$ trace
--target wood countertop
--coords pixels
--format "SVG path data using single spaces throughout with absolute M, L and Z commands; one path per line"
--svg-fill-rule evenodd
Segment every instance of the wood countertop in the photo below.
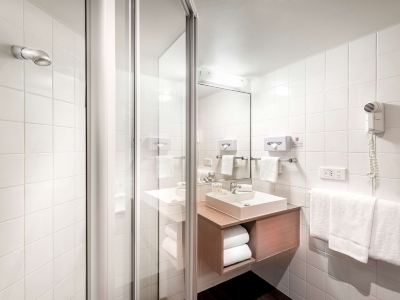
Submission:
M 287 204 L 287 209 L 277 211 L 263 215 L 250 218 L 242 219 L 236 219 L 228 215 L 221 212 L 210 207 L 206 206 L 205 202 L 198 202 L 198 216 L 203 218 L 221 229 L 249 222 L 266 218 L 273 216 L 282 214 L 301 209 L 302 207 L 290 204 Z

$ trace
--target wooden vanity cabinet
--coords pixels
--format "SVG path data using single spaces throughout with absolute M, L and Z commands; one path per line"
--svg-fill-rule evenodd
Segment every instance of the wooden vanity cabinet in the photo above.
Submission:
M 289 205 L 286 210 L 281 211 L 249 219 L 238 220 L 206 206 L 201 203 L 198 208 L 198 250 L 199 274 L 204 269 L 211 269 L 222 275 L 237 269 L 242 268 L 285 251 L 298 247 L 299 243 L 300 221 L 300 207 Z M 250 236 L 250 240 L 248 244 L 252 252 L 252 258 L 242 262 L 226 267 L 223 266 L 223 230 L 236 225 L 243 225 L 248 231 Z

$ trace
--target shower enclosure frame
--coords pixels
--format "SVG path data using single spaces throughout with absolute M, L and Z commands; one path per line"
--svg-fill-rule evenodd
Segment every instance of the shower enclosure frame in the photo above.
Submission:
M 116 102 L 115 69 L 116 56 L 115 41 L 115 27 L 116 21 L 115 0 L 86 0 L 86 84 L 87 150 L 87 176 L 86 180 L 87 194 L 87 299 L 112 299 L 114 274 L 113 267 L 114 260 L 113 249 L 110 244 L 114 223 L 112 209 L 114 205 L 113 183 L 115 172 L 115 146 L 113 142 L 115 138 L 115 106 Z M 185 299 L 197 299 L 197 218 L 196 195 L 196 49 L 196 33 L 197 13 L 193 0 L 181 0 L 186 16 L 186 162 L 186 192 L 185 257 Z M 129 63 L 130 67 L 129 78 L 129 87 L 134 119 L 132 126 L 133 138 L 131 149 L 133 162 L 132 173 L 133 186 L 132 195 L 132 234 L 131 299 L 140 300 L 139 270 L 140 232 L 140 208 L 138 179 L 140 163 L 139 158 L 139 146 L 140 118 L 139 114 L 140 80 L 140 37 L 139 10 L 140 0 L 126 0 L 129 7 L 129 34 L 130 46 Z
M 197 299 L 197 211 L 196 188 L 196 159 L 197 147 L 196 142 L 197 138 L 196 107 L 196 51 L 197 29 L 197 11 L 193 0 L 180 0 L 186 14 L 186 154 L 186 171 L 185 175 L 186 187 L 186 203 L 185 242 L 185 250 L 184 254 L 185 272 L 185 285 L 184 289 L 185 299 L 190 300 Z M 139 156 L 140 150 L 140 142 L 139 140 L 140 132 L 139 104 L 140 96 L 140 15 L 139 10 L 140 0 L 133 0 L 132 11 L 132 29 L 133 54 L 132 67 L 134 76 L 133 85 L 134 113 L 134 153 L 133 157 L 134 161 L 133 176 L 134 180 L 133 191 L 133 211 L 134 221 L 133 235 L 134 243 L 133 264 L 132 268 L 133 272 L 133 299 L 140 299 L 139 269 L 140 233 L 140 202 L 138 178 L 139 178 L 140 162 Z

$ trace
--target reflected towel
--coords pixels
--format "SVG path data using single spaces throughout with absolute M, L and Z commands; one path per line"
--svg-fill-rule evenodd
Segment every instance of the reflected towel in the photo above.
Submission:
M 167 236 L 163 241 L 162 244 L 162 248 L 170 255 L 174 258 L 177 258 L 178 256 L 178 242 Z
M 179 240 L 182 238 L 181 233 L 181 228 L 182 224 L 180 223 L 172 223 L 165 226 L 165 234 L 169 237 L 175 241 Z
M 235 155 L 222 155 L 221 164 L 221 174 L 223 175 L 227 175 L 231 176 L 233 172 L 234 156 Z
M 272 157 L 268 156 L 268 157 L 265 156 L 260 158 L 262 159 L 259 161 L 260 179 L 260 180 L 267 181 L 274 183 L 277 181 L 279 169 L 279 157 Z
M 330 203 L 330 199 L 332 195 L 333 191 L 315 188 L 310 191 L 310 236 L 326 241 L 328 241 L 329 233 L 329 223 Z
M 371 243 L 369 253 L 372 258 L 388 262 L 400 266 L 400 204 L 396 202 L 378 199 L 376 203 L 372 229 Z
M 344 254 L 364 263 L 368 263 L 368 251 L 370 246 L 372 225 L 375 203 L 375 198 L 370 196 L 341 192 L 334 192 L 331 198 L 330 204 L 329 231 L 329 237 L 328 244 L 330 249 Z
M 224 240 L 224 249 L 232 248 L 238 246 L 245 244 L 249 242 L 249 235 L 247 231 L 243 226 L 239 225 L 225 229 L 223 232 Z
M 231 248 L 224 250 L 224 267 L 243 261 L 251 258 L 251 251 L 248 245 L 246 244 L 243 245 Z

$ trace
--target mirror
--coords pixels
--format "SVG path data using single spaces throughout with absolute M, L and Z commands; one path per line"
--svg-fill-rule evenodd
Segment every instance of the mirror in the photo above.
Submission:
M 198 183 L 204 183 L 209 182 L 214 180 L 218 181 L 250 178 L 251 170 L 250 156 L 251 142 L 251 94 L 202 84 L 197 84 L 198 122 Z

